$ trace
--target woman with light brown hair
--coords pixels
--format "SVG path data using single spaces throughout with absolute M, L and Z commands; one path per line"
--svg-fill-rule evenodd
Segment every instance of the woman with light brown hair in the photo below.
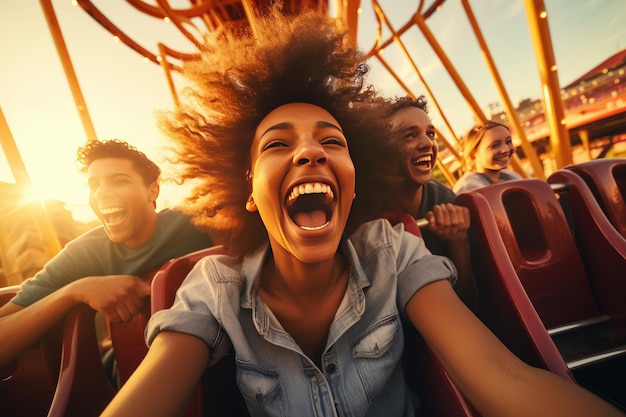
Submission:
M 523 178 L 517 173 L 507 169 L 515 150 L 509 129 L 506 125 L 493 121 L 488 121 L 483 124 L 475 126 L 467 135 L 464 147 L 464 153 L 466 172 L 453 186 L 453 191 L 458 194 L 497 182 Z

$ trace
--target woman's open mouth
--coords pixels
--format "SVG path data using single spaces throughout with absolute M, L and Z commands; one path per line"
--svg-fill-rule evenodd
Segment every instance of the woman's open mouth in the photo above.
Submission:
M 312 182 L 297 185 L 292 189 L 288 196 L 286 204 L 287 210 L 290 217 L 294 223 L 304 230 L 318 230 L 327 226 L 331 220 L 335 202 L 333 192 L 330 185 L 318 182 Z

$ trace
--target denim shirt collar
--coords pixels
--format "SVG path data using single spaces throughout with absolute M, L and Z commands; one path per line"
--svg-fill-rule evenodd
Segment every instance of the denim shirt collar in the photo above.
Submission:
M 345 254 L 349 267 L 349 279 L 347 292 L 351 299 L 348 309 L 342 312 L 340 316 L 336 318 L 328 338 L 328 343 L 332 344 L 342 333 L 361 317 L 365 309 L 365 302 L 364 289 L 371 285 L 370 281 L 365 273 L 354 248 L 349 239 L 343 238 L 339 248 Z M 268 241 L 254 251 L 244 257 L 241 270 L 245 285 L 241 299 L 241 309 L 252 309 L 253 320 L 259 334 L 266 335 L 269 331 L 270 320 L 265 305 L 259 296 L 260 276 L 265 259 L 271 249 Z

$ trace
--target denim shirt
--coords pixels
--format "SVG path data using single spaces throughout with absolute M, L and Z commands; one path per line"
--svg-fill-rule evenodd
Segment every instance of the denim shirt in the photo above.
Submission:
M 179 289 L 175 302 L 171 309 L 158 312 L 151 319 L 145 334 L 149 345 L 160 331 L 176 331 L 194 335 L 204 340 L 211 351 L 212 366 L 234 346 L 237 374 L 237 383 L 252 416 L 414 416 L 414 398 L 406 385 L 401 364 L 404 341 L 400 317 L 412 296 L 424 285 L 440 279 L 456 280 L 456 270 L 448 258 L 431 255 L 420 238 L 405 232 L 402 223 L 392 227 L 386 220 L 376 220 L 363 225 L 348 239 L 342 240 L 341 249 L 349 262 L 348 306 L 335 315 L 321 360 L 321 368 L 305 355 L 289 334 L 272 324 L 271 313 L 258 294 L 262 265 L 269 250 L 267 245 L 241 260 L 222 255 L 210 256 L 199 261 Z

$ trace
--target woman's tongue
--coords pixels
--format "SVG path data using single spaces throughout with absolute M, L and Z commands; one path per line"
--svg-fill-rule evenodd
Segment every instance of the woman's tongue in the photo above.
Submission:
M 327 221 L 326 213 L 322 210 L 313 210 L 315 211 L 302 212 L 298 212 L 293 215 L 293 219 L 296 224 L 301 227 L 309 228 L 313 228 L 318 227 L 324 225 Z

